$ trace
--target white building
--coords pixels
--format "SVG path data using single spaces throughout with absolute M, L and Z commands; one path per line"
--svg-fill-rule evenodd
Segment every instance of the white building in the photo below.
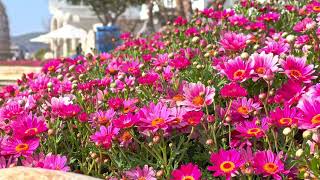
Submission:
M 54 57 L 65 56 L 69 56 L 75 53 L 76 45 L 81 42 L 83 50 L 86 51 L 90 49 L 95 47 L 95 30 L 97 26 L 101 25 L 98 19 L 94 13 L 88 6 L 82 5 L 72 5 L 62 0 L 49 0 L 49 10 L 52 15 L 50 31 L 53 31 L 62 27 L 63 25 L 68 24 L 72 25 L 78 28 L 84 29 L 87 33 L 87 36 L 82 39 L 65 39 L 51 40 L 50 45 Z M 146 21 L 148 18 L 148 10 L 147 5 L 143 5 L 138 7 L 131 7 L 126 10 L 119 18 L 119 20 L 129 20 L 129 22 L 135 20 L 142 22 Z M 207 7 L 210 0 L 192 0 L 192 5 L 193 9 L 199 9 L 201 10 Z M 167 8 L 171 9 L 176 7 L 175 0 L 163 0 L 163 5 Z M 159 9 L 155 4 L 154 9 L 155 12 L 159 11 Z M 156 27 L 159 22 L 155 19 Z

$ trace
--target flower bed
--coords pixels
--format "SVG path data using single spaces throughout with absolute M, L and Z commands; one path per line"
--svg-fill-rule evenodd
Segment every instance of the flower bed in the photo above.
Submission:
M 8 60 L 0 60 L 0 66 L 36 66 L 34 67 L 43 66 L 46 62 L 47 61 L 31 60 L 14 60 L 16 61 Z
M 52 60 L 43 65 L 42 73 L 24 75 L 17 85 L 7 86 L 1 91 L 0 127 L 1 131 L 0 146 L 0 167 L 4 168 L 18 165 L 76 172 L 107 179 L 170 179 L 189 180 L 226 178 L 247 179 L 312 179 L 320 176 L 319 146 L 320 106 L 319 62 L 320 10 L 320 3 L 316 1 L 290 1 L 290 3 L 262 4 L 255 2 L 240 1 L 234 10 L 215 10 L 211 8 L 196 12 L 191 22 L 179 17 L 162 32 L 149 37 L 134 38 L 128 33 L 122 35 L 123 44 L 110 54 L 89 55 L 73 60 L 68 58 Z

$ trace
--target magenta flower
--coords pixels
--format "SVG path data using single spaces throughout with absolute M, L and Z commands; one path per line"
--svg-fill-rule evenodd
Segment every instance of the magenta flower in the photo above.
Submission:
M 90 115 L 89 124 L 90 122 L 93 127 L 95 127 L 101 125 L 108 126 L 112 123 L 111 122 L 115 116 L 116 112 L 112 109 L 111 108 L 106 111 L 103 111 L 99 110 L 99 111 L 94 113 Z
M 254 74 L 258 76 L 259 77 L 254 79 L 256 80 L 264 76 L 265 75 L 272 75 L 276 72 L 278 71 L 278 56 L 273 56 L 273 53 L 267 54 L 264 52 L 261 53 L 260 54 L 256 53 L 252 54 L 249 59 L 251 65 L 250 65 L 253 69 L 252 68 L 251 74 Z
M 284 53 L 286 53 L 290 50 L 290 46 L 286 41 L 286 40 L 280 37 L 278 41 L 276 41 L 270 38 L 267 38 L 266 45 L 266 46 L 261 49 L 261 51 L 265 51 L 267 53 L 273 53 L 275 55 L 280 55 Z
M 25 140 L 21 140 L 16 138 L 10 138 L 3 140 L 1 146 L 1 154 L 6 155 L 13 155 L 14 157 L 18 157 L 22 156 L 26 157 L 32 155 L 39 145 L 39 140 L 38 138 L 34 138 Z
M 291 108 L 287 105 L 283 108 L 277 107 L 275 110 L 270 112 L 270 117 L 269 119 L 270 123 L 278 127 L 291 127 L 291 125 L 296 124 L 297 124 L 297 119 L 299 116 L 299 114 L 296 108 L 295 107 Z
M 281 160 L 280 157 L 281 155 L 279 154 L 277 155 L 272 152 L 273 151 L 268 150 L 266 151 L 259 151 L 255 153 L 253 161 L 253 165 L 255 172 L 255 173 L 263 175 L 263 177 L 271 176 L 275 179 L 277 180 L 281 180 L 282 179 L 280 175 L 281 174 L 285 174 L 289 173 L 285 170 L 284 164 Z
M 211 154 L 210 161 L 213 165 L 214 166 L 209 166 L 208 169 L 210 171 L 214 171 L 214 172 L 213 176 L 217 177 L 222 176 L 226 176 L 226 180 L 231 180 L 231 176 L 236 176 L 236 175 L 238 172 L 238 170 L 245 162 L 238 151 L 233 149 L 229 150 L 225 151 L 227 150 L 220 149 L 219 152 Z
M 118 134 L 120 130 L 121 129 L 116 128 L 111 125 L 107 127 L 103 126 L 100 127 L 100 131 L 95 132 L 95 134 L 90 136 L 90 138 L 94 143 L 95 141 L 96 145 L 100 145 L 104 147 L 105 149 L 109 149 L 112 145 L 112 141 Z
M 25 109 L 19 104 L 20 103 L 16 101 L 13 101 L 9 102 L 5 105 L 0 108 L 0 121 L 3 120 L 14 120 L 18 117 L 24 113 L 25 113 Z
M 120 109 L 123 105 L 123 99 L 121 98 L 115 97 L 117 98 L 110 98 L 108 101 L 108 103 L 109 107 L 115 110 Z
M 266 132 L 268 131 L 268 127 L 267 122 L 265 118 L 264 117 L 261 121 L 261 122 L 258 126 L 256 119 L 255 119 L 251 121 L 245 121 L 240 123 L 236 125 L 236 132 L 237 130 L 240 134 L 240 137 L 245 137 L 249 138 L 253 137 L 258 139 L 259 138 L 264 137 Z
M 215 94 L 215 89 L 210 87 L 205 87 L 202 83 L 198 82 L 199 83 L 193 83 L 185 84 L 183 88 L 184 96 L 185 100 L 180 104 L 187 106 L 190 109 L 199 110 L 204 107 L 207 106 L 209 106 L 213 102 Z
M 237 34 L 233 32 L 227 32 L 223 34 L 220 39 L 220 44 L 225 50 L 230 51 L 240 51 L 246 48 L 246 41 L 249 40 L 249 37 L 241 33 L 239 34 Z
M 254 103 L 253 99 L 249 98 L 248 100 L 247 97 L 242 97 L 244 98 L 239 98 L 235 101 L 233 101 L 231 108 L 232 112 L 240 115 L 245 118 L 249 118 L 250 113 L 254 112 L 252 111 L 256 111 L 260 109 L 262 109 L 261 108 L 259 103 Z
M 289 80 L 289 81 L 283 84 L 282 87 L 277 90 L 274 98 L 275 102 L 280 103 L 291 105 L 297 102 L 300 98 L 303 93 L 305 88 L 301 86 L 301 83 L 291 80 Z
M 120 115 L 119 118 L 118 118 L 114 120 L 113 121 L 114 126 L 121 129 L 129 128 L 133 126 L 138 122 L 139 118 L 139 116 L 131 113 L 131 112 L 129 113 L 124 115 Z
M 320 2 L 316 0 L 312 0 L 306 7 L 309 12 L 320 13 Z
M 220 93 L 222 97 L 227 98 L 227 97 L 230 98 L 234 98 L 247 96 L 247 92 L 245 88 L 241 87 L 238 83 L 234 82 L 232 82 L 230 83 L 225 85 L 221 88 Z
M 142 108 L 139 113 L 140 119 L 141 120 L 137 123 L 140 130 L 144 131 L 146 133 L 150 132 L 153 133 L 157 132 L 160 129 L 165 130 L 168 128 L 168 124 L 170 120 L 170 114 L 171 114 L 170 110 L 167 106 L 167 105 L 161 102 L 155 105 L 152 101 L 149 105 Z
M 148 167 L 148 165 L 146 165 L 142 168 L 138 167 L 134 169 L 130 170 L 126 172 L 125 171 L 125 176 L 130 180 L 157 180 L 155 174 L 156 174 L 152 167 Z
M 226 75 L 229 80 L 232 81 L 242 82 L 250 78 L 250 74 L 251 68 L 250 64 L 246 61 L 243 61 L 240 57 L 236 57 L 236 58 L 225 63 L 225 67 L 222 71 L 222 74 Z
M 22 138 L 28 138 L 33 137 L 44 132 L 48 130 L 45 120 L 44 121 L 43 117 L 38 117 L 34 116 L 30 113 L 31 114 L 22 116 L 11 124 L 11 128 L 13 129 L 13 133 L 15 137 Z
M 183 116 L 183 120 L 187 122 L 189 125 L 194 126 L 198 125 L 200 123 L 203 116 L 203 112 L 201 111 L 188 111 L 190 112 L 186 112 Z
M 43 168 L 47 169 L 63 171 L 70 171 L 70 167 L 68 166 L 67 165 L 67 160 L 66 156 L 54 155 L 48 154 L 45 158 L 43 162 Z
M 178 55 L 173 59 L 171 60 L 169 64 L 173 67 L 181 70 L 184 69 L 188 68 L 191 64 L 190 60 L 184 56 L 182 55 Z
M 310 18 L 307 18 L 303 19 L 304 20 L 298 22 L 293 28 L 294 31 L 302 33 L 308 30 L 312 29 L 316 26 L 316 22 L 315 22 Z
M 314 68 L 314 65 L 310 65 L 306 64 L 306 58 L 300 58 L 292 56 L 288 56 L 285 60 L 281 62 L 281 65 L 284 70 L 284 72 L 287 76 L 287 77 L 291 79 L 299 82 L 310 83 L 312 79 L 316 79 L 317 76 L 313 76 L 312 74 L 316 71 L 312 68 Z
M 173 129 L 176 128 L 183 128 L 187 126 L 189 124 L 185 121 L 183 121 L 183 117 L 186 113 L 187 112 L 186 108 L 182 107 L 173 107 L 172 109 L 171 107 L 170 123 L 170 127 L 171 125 Z
M 298 107 L 301 111 L 302 115 L 303 116 L 298 118 L 298 128 L 301 129 L 309 129 L 316 128 L 320 127 L 320 100 L 318 99 L 302 99 L 298 104 L 297 108 Z
M 159 74 L 152 72 L 147 73 L 145 76 L 143 76 L 139 77 L 138 80 L 139 84 L 146 85 L 153 85 L 157 82 L 160 77 Z
M 48 73 L 49 71 L 49 73 L 56 72 L 56 71 L 61 63 L 61 60 L 57 59 L 54 59 L 49 61 L 43 66 L 42 70 L 44 73 Z
M 31 156 L 29 156 L 22 160 L 22 165 L 28 167 L 32 167 L 43 168 L 44 164 L 44 160 L 46 156 L 42 152 L 38 154 L 34 154 Z
M 185 165 L 181 165 L 179 169 L 177 169 L 172 172 L 172 176 L 171 180 L 200 180 L 201 178 L 201 172 L 197 165 L 191 164 L 193 163 L 189 163 Z
M 275 12 L 269 12 L 267 13 L 262 15 L 257 18 L 258 21 L 261 21 L 272 22 L 270 21 L 274 22 L 278 21 L 280 18 L 280 14 Z
M 13 158 L 15 157 L 11 156 L 10 157 L 6 159 L 5 156 L 0 156 L 0 169 L 9 168 L 17 165 L 18 158 Z
M 230 24 L 234 26 L 234 25 L 238 26 L 242 26 L 249 22 L 249 21 L 245 16 L 241 15 L 234 15 L 230 17 L 229 16 L 228 20 L 230 23 Z

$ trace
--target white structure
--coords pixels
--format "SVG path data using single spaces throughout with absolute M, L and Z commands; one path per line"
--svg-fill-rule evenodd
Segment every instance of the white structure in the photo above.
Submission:
M 75 54 L 75 50 L 78 43 L 82 43 L 82 49 L 86 52 L 95 47 L 95 31 L 97 26 L 101 25 L 98 19 L 94 13 L 89 7 L 82 4 L 78 5 L 72 5 L 68 3 L 64 0 L 49 0 L 49 10 L 52 15 L 50 31 L 54 31 L 61 28 L 65 25 L 71 25 L 78 28 L 86 31 L 87 35 L 81 39 L 77 38 L 52 39 L 49 44 L 54 57 L 64 56 L 62 57 L 69 56 Z M 126 10 L 118 19 L 132 20 L 136 20 L 145 21 L 148 19 L 148 10 L 147 5 L 143 5 L 138 7 L 131 7 Z M 199 9 L 201 10 L 207 7 L 210 0 L 192 0 L 192 5 L 193 9 Z M 175 0 L 163 0 L 163 5 L 167 8 L 171 9 L 176 7 Z M 155 12 L 159 11 L 159 9 L 155 4 L 154 9 Z M 155 18 L 155 24 L 159 23 Z

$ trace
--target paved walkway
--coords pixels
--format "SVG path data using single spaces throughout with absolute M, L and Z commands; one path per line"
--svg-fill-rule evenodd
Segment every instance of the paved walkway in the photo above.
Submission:
M 23 73 L 27 74 L 33 72 L 39 72 L 41 71 L 41 67 L 37 67 L 21 66 L 0 66 L 0 86 L 8 85 L 16 82 L 16 80 L 21 78 L 21 76 Z

